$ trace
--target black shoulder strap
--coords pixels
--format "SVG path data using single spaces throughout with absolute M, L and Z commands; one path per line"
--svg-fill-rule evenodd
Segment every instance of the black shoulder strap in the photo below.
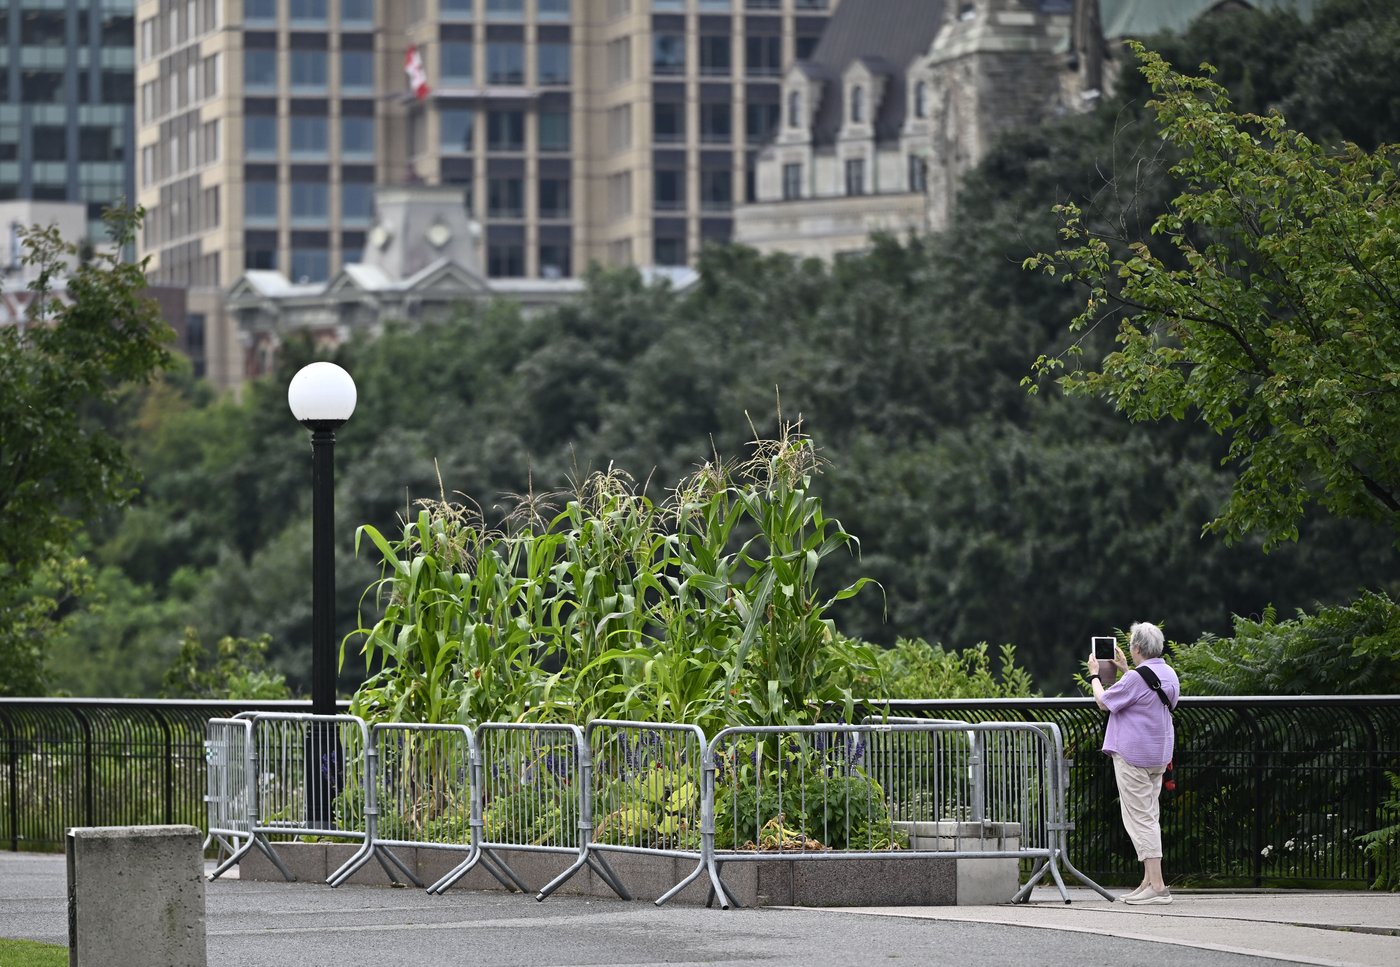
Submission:
M 1134 669 L 1157 695 L 1170 712 L 1172 708 L 1169 698 L 1166 695 L 1161 685 L 1160 679 L 1151 668 L 1145 666 L 1141 666 Z

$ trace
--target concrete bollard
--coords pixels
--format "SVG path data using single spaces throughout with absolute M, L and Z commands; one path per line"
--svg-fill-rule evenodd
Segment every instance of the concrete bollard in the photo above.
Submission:
M 71 828 L 67 836 L 69 967 L 207 967 L 203 834 L 193 826 L 163 826 Z

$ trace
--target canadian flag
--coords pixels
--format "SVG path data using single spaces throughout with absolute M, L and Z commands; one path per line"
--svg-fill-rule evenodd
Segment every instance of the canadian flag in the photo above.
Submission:
M 417 99 L 422 100 L 427 98 L 429 91 L 426 72 L 423 63 L 422 56 L 415 45 L 410 45 L 406 51 L 405 60 L 405 69 L 410 87 Z

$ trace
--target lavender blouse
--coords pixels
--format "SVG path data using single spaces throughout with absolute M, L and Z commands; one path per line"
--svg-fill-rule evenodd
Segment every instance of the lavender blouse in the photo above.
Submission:
M 1104 691 L 1102 698 L 1110 713 L 1102 750 L 1107 755 L 1119 754 L 1127 763 L 1144 768 L 1164 767 L 1172 759 L 1174 751 L 1174 734 L 1171 714 L 1142 676 L 1131 670 L 1110 688 Z M 1164 692 L 1174 707 L 1179 698 L 1180 688 L 1178 676 L 1160 657 L 1142 662 L 1157 674 Z

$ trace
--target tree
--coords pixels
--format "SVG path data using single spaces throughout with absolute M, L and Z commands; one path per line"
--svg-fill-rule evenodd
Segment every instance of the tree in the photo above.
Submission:
M 145 296 L 144 263 L 124 262 L 120 251 L 133 241 L 142 213 L 139 209 L 109 212 L 112 249 L 81 259 L 78 247 L 61 239 L 55 229 L 32 229 L 24 234 L 25 263 L 37 267 L 31 325 L 0 330 L 0 666 L 8 670 L 0 680 L 0 695 L 24 682 L 26 691 L 41 681 L 40 652 L 31 637 L 44 627 L 33 615 L 33 581 L 43 571 L 63 570 L 69 542 L 85 518 L 128 499 L 135 473 L 115 434 L 103 421 L 123 385 L 146 380 L 171 364 L 168 343 L 172 335 L 154 302 Z M 66 292 L 55 291 L 66 275 Z
M 1255 532 L 1269 545 L 1296 538 L 1308 504 L 1318 502 L 1340 516 L 1379 522 L 1400 533 L 1400 277 L 1396 150 L 1388 146 L 1369 153 L 1353 145 L 1332 153 L 1287 126 L 1282 116 L 1233 113 L 1225 89 L 1209 78 L 1181 75 L 1157 55 L 1133 44 L 1152 92 L 1164 140 L 1182 155 L 1170 170 L 1186 187 L 1153 222 L 1148 238 L 1114 237 L 1073 204 L 1057 206 L 1064 219 L 1061 249 L 1027 259 L 1024 265 L 1086 285 L 1089 297 L 1070 329 L 1081 334 L 1116 320 L 1118 347 L 1096 362 L 1086 361 L 1078 342 L 1063 353 L 1040 356 L 1033 370 L 1041 376 L 1069 367 L 1057 381 L 1068 394 L 1102 396 L 1132 420 L 1185 419 L 1190 412 L 1230 440 L 1226 459 L 1240 468 L 1229 497 L 1207 529 L 1233 540 Z

